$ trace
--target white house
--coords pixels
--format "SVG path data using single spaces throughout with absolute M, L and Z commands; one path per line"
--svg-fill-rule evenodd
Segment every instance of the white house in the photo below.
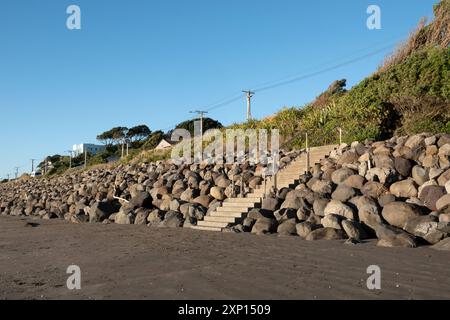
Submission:
M 79 144 L 77 145 L 73 145 L 72 151 L 73 151 L 75 157 L 80 155 L 84 153 L 86 151 L 92 155 L 94 155 L 104 150 L 105 148 L 106 147 L 102 145 L 88 144 Z
M 158 150 L 163 150 L 167 149 L 172 148 L 173 145 L 177 143 L 169 140 L 163 139 L 162 139 L 158 145 L 157 145 L 155 149 Z

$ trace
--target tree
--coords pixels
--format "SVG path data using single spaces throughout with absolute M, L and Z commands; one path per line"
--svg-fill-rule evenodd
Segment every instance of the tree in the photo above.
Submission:
M 218 129 L 223 128 L 223 126 L 219 121 L 206 117 L 208 118 L 203 118 L 203 132 L 205 132 L 210 129 Z M 194 126 L 196 121 L 200 121 L 199 117 L 196 119 L 189 120 L 178 124 L 175 128 L 178 129 L 185 129 L 189 131 L 192 137 L 194 134 Z M 171 136 L 171 132 L 172 131 L 168 132 L 168 136 Z
M 107 146 L 111 146 L 113 142 L 113 138 L 111 130 L 107 130 L 109 131 L 106 131 L 97 136 L 97 140 L 103 143 Z
M 164 133 L 161 131 L 159 130 L 152 133 L 151 134 L 145 141 L 143 144 L 143 148 L 146 150 L 150 150 L 155 148 L 160 142 L 164 137 Z
M 145 125 L 139 125 L 129 129 L 127 133 L 127 137 L 131 140 L 131 142 L 137 141 L 141 141 L 149 137 L 151 133 L 151 130 Z
M 123 143 L 123 142 L 127 135 L 128 129 L 127 127 L 116 127 L 112 129 L 111 130 L 112 138 L 115 143 L 118 144 Z
M 115 143 L 116 144 L 122 143 L 124 138 L 126 137 L 128 130 L 128 128 L 124 127 L 115 127 L 97 136 L 97 139 L 106 145 L 109 146 Z

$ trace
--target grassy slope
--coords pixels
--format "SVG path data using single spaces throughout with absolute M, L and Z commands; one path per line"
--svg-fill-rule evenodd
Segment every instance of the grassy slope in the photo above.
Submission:
M 450 0 L 443 0 L 435 9 L 435 19 L 430 25 L 421 25 L 402 46 L 385 63 L 376 73 L 362 81 L 348 91 L 327 96 L 325 106 L 318 107 L 314 102 L 302 108 L 286 108 L 269 118 L 233 125 L 232 128 L 279 128 L 285 139 L 285 147 L 301 147 L 304 143 L 304 134 L 308 132 L 312 146 L 338 142 L 338 128 L 342 128 L 344 141 L 348 142 L 370 138 L 375 139 L 382 139 L 395 134 L 411 134 L 419 132 L 450 132 L 450 61 L 449 34 Z

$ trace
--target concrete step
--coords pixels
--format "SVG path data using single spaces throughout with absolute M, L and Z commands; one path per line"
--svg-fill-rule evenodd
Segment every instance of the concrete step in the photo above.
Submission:
M 213 222 L 223 222 L 232 223 L 236 223 L 239 218 L 237 217 L 233 217 L 215 216 L 205 216 L 204 219 L 204 221 Z
M 248 212 L 249 208 L 250 207 L 218 207 L 217 209 L 216 207 L 216 212 Z
M 191 229 L 198 230 L 206 231 L 217 232 L 221 232 L 222 230 L 222 228 L 213 227 L 199 226 L 192 226 Z
M 225 228 L 231 223 L 225 222 L 218 222 L 202 221 L 198 221 L 197 224 L 197 226 L 202 227 L 208 227 L 221 228 Z
M 226 198 L 223 203 L 240 203 L 254 205 L 254 204 L 260 202 L 252 198 Z
M 223 202 L 222 207 L 231 207 L 236 208 L 234 207 L 245 208 L 249 208 L 254 207 L 255 203 L 253 202 L 247 202 L 249 203 L 243 202 Z
M 237 223 L 247 216 L 248 212 L 253 208 L 260 205 L 261 200 L 264 195 L 264 190 L 269 191 L 274 183 L 274 179 L 268 178 L 265 183 L 258 185 L 255 190 L 248 194 L 243 198 L 235 198 L 227 199 L 223 202 L 223 206 L 219 207 L 209 215 L 205 217 L 203 221 L 198 221 L 198 225 L 192 227 L 193 229 L 211 231 L 222 231 L 222 229 Z M 277 186 L 280 188 L 297 185 L 299 177 L 306 172 L 307 160 L 306 153 L 300 156 L 278 172 L 277 177 Z M 323 159 L 327 157 L 330 152 L 338 146 L 322 146 L 318 147 L 310 148 L 309 162 L 311 167 L 318 163 Z
M 208 216 L 215 217 L 226 217 L 241 218 L 247 215 L 247 213 L 237 212 L 213 212 Z M 207 217 L 206 215 L 205 217 Z

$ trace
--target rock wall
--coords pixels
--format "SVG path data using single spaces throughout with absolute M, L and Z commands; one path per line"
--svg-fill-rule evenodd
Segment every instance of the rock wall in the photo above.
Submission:
M 334 151 L 308 174 L 302 175 L 295 189 L 285 188 L 271 194 L 262 201 L 260 208 L 252 209 L 241 224 L 231 227 L 226 231 L 299 236 L 307 240 L 325 240 L 348 239 L 348 243 L 357 243 L 366 239 L 378 238 L 378 245 L 390 247 L 396 246 L 411 247 L 434 244 L 439 247 L 449 248 L 450 218 L 450 134 L 419 134 L 412 136 L 394 137 L 388 140 L 379 142 L 369 141 L 344 144 Z M 247 193 L 261 183 L 264 165 L 250 165 L 248 161 L 240 165 L 192 165 L 177 166 L 167 162 L 147 163 L 136 165 L 124 165 L 111 170 L 99 169 L 69 174 L 53 179 L 29 179 L 0 185 L 0 212 L 4 215 L 38 216 L 45 219 L 60 218 L 76 223 L 89 222 L 93 223 L 146 224 L 150 226 L 181 227 L 190 227 L 210 213 L 227 197 L 235 197 L 241 193 Z M 281 168 L 300 155 L 299 151 L 281 153 Z
M 309 174 L 302 176 L 300 184 L 294 189 L 282 189 L 274 196 L 264 200 L 260 209 L 253 209 L 243 223 L 231 230 L 248 231 L 259 234 L 277 232 L 281 235 L 297 235 L 307 240 L 332 239 L 349 239 L 347 243 L 357 243 L 364 239 L 378 238 L 378 245 L 391 247 L 395 246 L 414 247 L 423 244 L 436 244 L 449 236 L 450 228 L 450 134 L 420 134 L 415 136 L 394 137 L 389 140 L 379 142 L 367 141 L 363 143 L 355 142 L 350 145 L 343 144 Z M 448 238 L 444 243 L 449 244 Z
M 261 183 L 264 165 L 251 165 L 248 160 L 241 164 L 223 165 L 174 165 L 169 161 L 150 163 L 123 165 L 111 170 L 99 169 L 73 173 L 50 179 L 38 178 L 0 184 L 0 213 L 4 215 L 25 216 L 38 216 L 44 219 L 60 218 L 76 223 L 90 222 L 94 223 L 147 224 L 154 226 L 178 227 L 195 225 L 198 219 L 203 219 L 204 215 L 213 210 L 226 198 L 248 193 Z M 280 153 L 280 167 L 284 167 L 300 154 L 296 151 Z

